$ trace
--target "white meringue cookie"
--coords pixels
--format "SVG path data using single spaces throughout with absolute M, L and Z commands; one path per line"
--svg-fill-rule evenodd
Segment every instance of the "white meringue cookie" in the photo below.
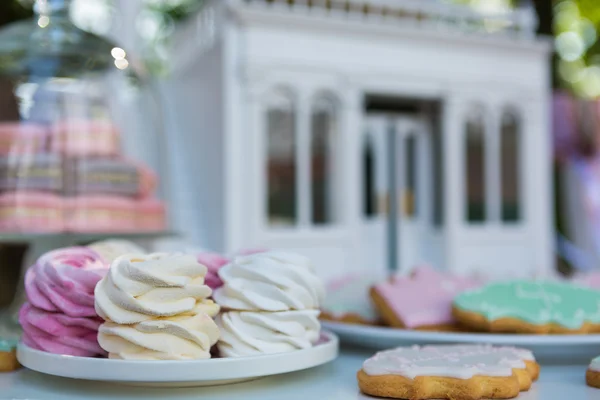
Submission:
M 101 347 L 109 353 L 109 358 L 116 359 L 139 360 L 172 360 L 207 359 L 211 357 L 210 350 L 220 337 L 219 329 L 210 315 L 199 311 L 196 315 L 182 315 L 145 321 L 131 325 L 121 325 L 111 322 L 107 322 L 100 326 L 98 337 L 98 341 Z
M 229 311 L 221 314 L 215 319 L 221 332 L 221 338 L 218 343 L 218 348 L 222 357 L 239 357 L 288 352 L 296 350 L 310 348 L 320 337 L 319 310 L 300 310 L 298 311 L 268 312 L 247 312 Z
M 95 251 L 108 263 L 110 263 L 120 256 L 127 254 L 147 254 L 146 250 L 131 241 L 119 239 L 110 239 L 93 243 L 87 247 Z
M 238 257 L 219 271 L 219 275 L 225 285 L 215 291 L 214 299 L 223 309 L 245 311 L 280 311 L 318 309 L 324 298 L 324 286 L 307 258 L 293 254 L 278 252 L 268 252 Z
M 95 289 L 95 307 L 98 314 L 104 320 L 121 324 L 131 324 L 138 323 L 159 317 L 175 316 L 184 313 L 190 313 L 196 308 L 197 303 L 210 296 L 212 292 L 210 288 L 203 283 L 207 271 L 206 267 L 198 263 L 194 256 L 188 255 L 170 255 L 158 253 L 149 255 L 127 255 L 121 256 L 114 260 L 107 276 L 101 280 Z

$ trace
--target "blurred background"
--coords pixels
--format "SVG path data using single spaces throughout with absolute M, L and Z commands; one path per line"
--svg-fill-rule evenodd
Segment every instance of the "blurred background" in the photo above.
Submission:
M 593 0 L 520 1 L 500 0 L 251 0 L 3 0 L 0 5 L 0 76 L 0 131 L 5 145 L 0 216 L 4 243 L 37 241 L 40 234 L 59 233 L 64 241 L 88 242 L 98 237 L 119 235 L 153 241 L 163 248 L 179 247 L 172 242 L 228 253 L 250 247 L 285 248 L 311 255 L 327 279 L 365 270 L 382 275 L 391 270 L 407 271 L 421 263 L 484 276 L 543 276 L 593 270 L 600 262 L 600 165 L 598 161 L 600 73 L 600 6 Z M 48 145 L 39 150 L 17 150 L 21 139 L 42 136 Z M 50 168 L 56 168 L 62 183 L 52 190 Z M 47 214 L 57 201 L 62 214 Z M 82 135 L 87 144 L 71 146 Z

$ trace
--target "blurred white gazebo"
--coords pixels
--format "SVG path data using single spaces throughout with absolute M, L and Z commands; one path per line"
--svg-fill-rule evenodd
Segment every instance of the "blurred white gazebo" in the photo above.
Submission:
M 209 1 L 201 13 L 180 30 L 174 53 L 186 60 L 163 86 L 169 109 L 181 184 L 186 188 L 178 210 L 183 229 L 204 246 L 227 251 L 254 246 L 283 248 L 311 255 L 325 278 L 360 269 L 381 275 L 394 266 L 405 272 L 421 261 L 462 273 L 532 275 L 553 269 L 551 152 L 549 120 L 550 79 L 549 42 L 535 36 L 537 20 L 531 7 L 492 14 L 438 1 L 377 0 Z M 210 47 L 203 46 L 209 33 L 213 41 Z

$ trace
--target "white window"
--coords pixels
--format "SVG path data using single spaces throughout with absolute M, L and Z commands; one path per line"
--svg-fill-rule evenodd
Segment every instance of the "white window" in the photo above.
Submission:
M 329 225 L 339 221 L 341 192 L 340 165 L 340 149 L 338 141 L 338 101 L 326 92 L 305 100 L 307 104 L 300 104 L 292 91 L 282 88 L 270 92 L 266 102 L 267 181 L 267 198 L 268 222 L 271 227 L 304 227 Z
M 341 182 L 338 178 L 339 164 L 338 155 L 340 151 L 338 143 L 338 126 L 337 103 L 331 95 L 321 95 L 316 97 L 312 104 L 311 113 L 310 165 L 311 171 L 311 223 L 317 225 L 331 224 L 338 220 L 336 212 L 339 208 L 336 204 L 339 198 L 340 189 L 336 186 Z
M 486 156 L 486 113 L 483 107 L 478 105 L 472 108 L 471 112 L 469 113 L 465 128 L 465 186 L 465 195 L 466 201 L 465 214 L 466 220 L 470 223 L 478 223 L 486 221 L 488 213 L 487 207 Z
M 297 167 L 296 148 L 297 144 L 295 131 L 296 107 L 294 96 L 288 89 L 278 89 L 269 94 L 267 99 L 266 120 L 267 172 L 267 213 L 269 225 L 274 226 L 292 226 L 297 224 Z
M 366 133 L 363 138 L 362 155 L 362 186 L 364 198 L 363 201 L 363 216 L 367 219 L 375 218 L 379 212 L 377 203 L 378 199 L 376 185 L 376 166 L 375 147 L 371 133 Z
M 502 113 L 500 136 L 500 149 L 501 153 L 500 158 L 501 165 L 500 169 L 501 177 L 501 220 L 509 223 L 521 220 L 522 216 L 521 185 L 520 181 L 522 168 L 521 163 L 522 140 L 521 137 L 521 120 L 517 111 L 512 108 L 506 108 Z

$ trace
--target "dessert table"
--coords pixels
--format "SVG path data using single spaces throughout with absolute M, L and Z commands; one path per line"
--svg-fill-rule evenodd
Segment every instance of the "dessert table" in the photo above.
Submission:
M 355 375 L 364 360 L 371 355 L 373 351 L 350 347 L 343 347 L 339 357 L 336 361 L 313 369 L 271 377 L 250 382 L 224 386 L 197 388 L 147 388 L 126 386 L 109 383 L 73 380 L 48 376 L 24 369 L 14 373 L 0 374 L 0 399 L 37 400 L 59 399 L 64 400 L 105 399 L 170 399 L 177 400 L 206 399 L 283 400 L 326 399 L 324 400 L 373 399 L 358 392 Z M 584 380 L 586 365 L 563 366 L 543 365 L 540 379 L 533 387 L 530 392 L 521 394 L 518 400 L 562 400 L 566 399 L 589 400 L 600 400 L 600 389 L 587 388 Z

